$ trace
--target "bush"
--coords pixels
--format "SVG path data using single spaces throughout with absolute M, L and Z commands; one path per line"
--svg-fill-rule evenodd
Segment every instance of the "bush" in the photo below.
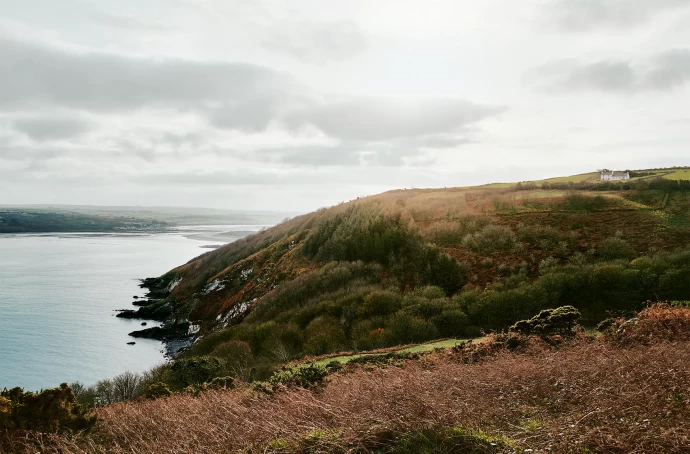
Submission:
M 357 309 L 355 314 L 359 317 L 368 318 L 375 316 L 387 315 L 395 312 L 401 307 L 402 301 L 401 295 L 398 293 L 390 291 L 374 291 L 365 296 L 362 304 Z
M 430 319 L 442 337 L 451 337 L 467 335 L 467 329 L 469 325 L 469 318 L 461 309 L 450 309 L 449 310 L 445 310 L 439 315 Z
M 413 343 L 419 343 L 439 337 L 438 331 L 432 323 L 422 318 L 412 316 L 405 313 L 398 313 L 391 317 L 385 335 L 387 345 L 397 345 Z
M 464 286 L 468 281 L 468 274 L 467 265 L 459 262 L 454 258 L 442 251 L 434 245 L 427 245 L 423 250 L 420 262 L 417 267 L 420 271 L 420 282 L 424 284 L 429 284 L 441 289 L 446 295 L 452 295 Z
M 594 211 L 606 207 L 607 203 L 605 198 L 601 196 L 592 197 L 570 191 L 567 195 L 563 202 L 560 204 L 560 208 L 567 211 Z
M 690 297 L 690 267 L 687 266 L 680 269 L 669 270 L 659 278 L 659 298 L 667 300 L 681 300 Z
M 305 333 L 306 337 L 305 350 L 308 354 L 317 355 L 339 351 L 345 348 L 347 343 L 345 333 L 336 319 L 330 316 L 321 316 L 314 319 L 307 327 Z
M 607 260 L 624 259 L 629 260 L 635 256 L 635 252 L 631 245 L 621 238 L 613 237 L 605 240 L 597 246 L 597 252 L 603 259 Z
M 144 392 L 142 397 L 149 399 L 154 399 L 171 396 L 173 394 L 166 383 L 158 382 L 159 383 L 154 383 L 148 386 Z
M 493 225 L 489 225 L 482 230 L 476 233 L 466 235 L 463 239 L 463 246 L 475 252 L 482 253 L 482 252 L 505 251 L 513 249 L 517 243 L 515 235 L 512 230 L 505 226 Z
M 235 381 L 234 377 L 227 376 L 225 377 L 217 377 L 208 382 L 204 384 L 206 388 L 215 389 L 231 389 L 235 388 L 234 380 Z
M 328 374 L 328 370 L 323 366 L 312 363 L 299 366 L 276 372 L 267 382 L 275 388 L 276 386 L 295 387 L 309 388 L 322 384 L 325 378 Z
M 225 370 L 233 376 L 245 381 L 250 381 L 254 362 L 254 357 L 251 349 L 248 343 L 243 341 L 234 340 L 223 343 L 213 351 L 212 356 L 219 358 L 225 363 Z
M 544 336 L 556 334 L 563 335 L 572 335 L 581 316 L 580 312 L 572 306 L 563 306 L 558 308 L 542 310 L 538 315 L 528 320 L 521 320 L 510 327 L 510 331 L 525 335 L 537 335 Z
M 219 359 L 215 357 L 205 356 L 186 358 L 176 360 L 171 367 L 172 377 L 173 383 L 179 388 L 183 388 L 193 385 L 200 385 L 205 382 L 209 381 L 220 375 L 225 364 Z
M 0 392 L 0 429 L 9 430 L 17 429 L 26 430 L 33 430 L 43 432 L 56 432 L 64 430 L 74 431 L 87 429 L 93 425 L 95 419 L 88 415 L 77 401 L 72 389 L 64 382 L 60 387 L 44 390 L 38 393 L 26 392 L 21 388 L 15 388 Z

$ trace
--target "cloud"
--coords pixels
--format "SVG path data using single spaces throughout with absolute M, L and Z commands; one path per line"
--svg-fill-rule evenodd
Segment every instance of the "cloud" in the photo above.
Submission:
M 358 26 L 350 21 L 338 21 L 319 23 L 304 21 L 281 21 L 268 31 L 268 36 L 262 40 L 263 46 L 270 50 L 279 52 L 301 61 L 311 63 L 323 63 L 351 58 L 361 53 L 366 47 L 366 41 L 364 35 Z
M 555 2 L 547 3 L 545 11 L 549 20 L 566 30 L 578 32 L 601 28 L 617 28 L 624 29 L 642 24 L 663 13 L 690 6 L 690 0 L 560 0 Z
M 260 66 L 242 63 L 204 63 L 170 59 L 145 59 L 102 53 L 77 53 L 0 39 L 0 103 L 5 108 L 11 107 L 55 106 L 104 112 L 113 111 L 127 111 L 147 107 L 199 108 L 220 103 L 251 108 L 265 100 L 272 100 L 271 105 L 276 106 L 298 88 L 296 82 L 286 75 Z
M 172 28 L 158 24 L 144 22 L 132 16 L 110 13 L 106 13 L 97 11 L 93 11 L 90 15 L 91 19 L 95 22 L 114 28 L 136 32 L 164 32 L 173 30 Z
M 415 137 L 458 130 L 469 124 L 498 113 L 503 109 L 494 107 L 480 106 L 466 101 L 450 99 L 426 100 L 415 102 L 402 102 L 388 99 L 361 97 L 354 97 L 341 100 L 327 101 L 317 105 L 310 105 L 307 109 L 292 116 L 289 120 L 294 123 L 301 124 L 305 123 L 312 124 L 331 136 L 349 140 L 379 141 L 405 137 Z
M 570 60 L 557 61 L 528 71 L 525 76 L 525 80 L 536 87 L 554 92 L 565 91 L 599 91 L 617 93 L 632 93 L 648 91 L 668 91 L 685 85 L 690 79 L 690 49 L 677 49 L 660 53 L 640 62 L 636 62 L 621 60 L 605 60 L 588 63 L 582 63 Z
M 425 153 L 421 148 L 434 148 L 433 142 L 447 142 L 451 137 L 457 147 L 468 140 L 462 137 L 467 127 L 501 112 L 502 108 L 480 105 L 458 99 L 396 100 L 363 96 L 348 96 L 316 92 L 285 73 L 265 67 L 243 63 L 208 63 L 184 60 L 140 58 L 97 52 L 75 52 L 6 40 L 0 42 L 0 109 L 17 112 L 55 110 L 87 112 L 95 118 L 115 118 L 147 111 L 175 112 L 200 118 L 205 127 L 253 136 L 281 127 L 294 137 L 303 137 L 305 131 L 316 131 L 336 142 L 317 149 L 308 146 L 298 151 L 299 144 L 284 146 L 284 154 L 274 151 L 273 159 L 292 165 L 310 162 L 316 165 L 364 164 L 384 160 L 391 165 L 405 163 L 403 158 Z M 78 118 L 30 118 L 14 120 L 14 128 L 37 140 L 73 138 L 88 131 L 94 125 Z M 175 150 L 181 146 L 175 134 L 152 139 L 146 138 L 146 131 L 136 131 L 138 146 L 124 138 L 109 142 L 126 148 L 152 162 L 156 159 L 148 142 L 154 141 L 158 149 Z M 198 142 L 198 131 L 184 130 Z M 187 149 L 193 144 L 185 140 Z
M 79 118 L 34 117 L 30 118 L 21 118 L 13 121 L 12 125 L 14 129 L 25 134 L 36 141 L 43 141 L 47 140 L 73 138 L 89 131 L 93 125 L 91 121 Z

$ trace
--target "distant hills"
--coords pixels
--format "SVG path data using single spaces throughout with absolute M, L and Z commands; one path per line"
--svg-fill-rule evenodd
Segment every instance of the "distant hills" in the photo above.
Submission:
M 128 207 L 49 205 L 32 205 L 30 206 L 0 206 L 0 233 L 116 232 L 128 232 L 161 231 L 178 226 L 205 225 L 273 225 L 291 213 L 265 212 L 233 211 L 199 208 L 155 207 Z

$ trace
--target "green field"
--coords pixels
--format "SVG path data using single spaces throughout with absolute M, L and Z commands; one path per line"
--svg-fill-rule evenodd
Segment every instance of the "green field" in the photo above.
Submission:
M 393 350 L 382 353 L 363 353 L 351 355 L 346 355 L 326 358 L 317 361 L 301 363 L 301 365 L 313 364 L 322 366 L 332 362 L 339 362 L 337 363 L 345 364 L 353 359 L 366 356 L 381 356 L 390 353 L 416 353 L 427 352 L 439 348 L 449 348 L 467 341 L 467 339 L 446 339 L 444 340 L 436 341 L 402 348 L 398 350 Z
M 653 174 L 631 178 L 630 181 L 658 178 L 662 178 L 670 180 L 690 180 L 690 169 L 686 168 L 669 168 L 665 169 L 647 169 L 634 171 Z M 524 184 L 535 184 L 539 186 L 545 183 L 595 183 L 600 181 L 599 172 L 591 172 L 587 173 L 579 174 L 568 176 L 558 177 L 541 180 L 534 180 L 522 182 Z M 491 188 L 498 189 L 509 188 L 515 185 L 515 183 L 502 182 L 498 182 L 481 186 L 481 188 Z

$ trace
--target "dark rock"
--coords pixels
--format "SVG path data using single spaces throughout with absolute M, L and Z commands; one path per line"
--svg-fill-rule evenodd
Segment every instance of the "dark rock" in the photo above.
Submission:
M 179 323 L 158 327 L 153 327 L 131 332 L 129 335 L 136 338 L 144 338 L 160 340 L 162 341 L 178 339 L 188 335 L 190 324 L 189 322 L 179 322 Z
M 143 322 L 142 321 L 141 326 L 147 326 L 147 322 Z
M 139 307 L 139 309 L 135 310 L 127 309 L 118 311 L 117 317 L 129 319 L 140 319 L 161 321 L 165 321 L 172 313 L 172 306 L 168 303 L 160 300 L 148 305 Z
M 127 345 L 134 345 L 137 343 L 135 342 L 127 342 Z
M 139 296 L 135 296 L 137 295 L 133 296 L 133 299 L 139 299 Z
M 133 319 L 138 318 L 137 313 L 139 311 L 129 310 L 121 310 L 117 313 L 116 317 L 120 318 Z

